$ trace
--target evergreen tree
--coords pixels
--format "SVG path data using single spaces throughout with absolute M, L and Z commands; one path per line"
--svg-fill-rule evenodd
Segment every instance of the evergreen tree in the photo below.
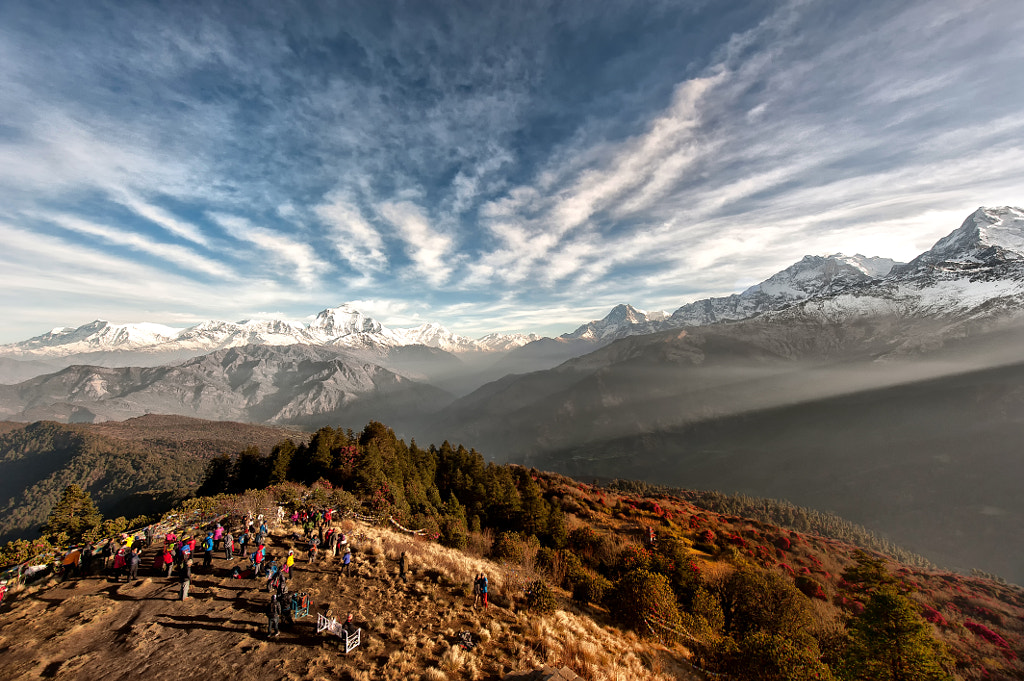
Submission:
M 288 470 L 292 460 L 297 450 L 295 443 L 291 440 L 287 439 L 275 445 L 271 452 L 269 466 L 269 480 L 270 484 L 278 484 L 288 480 Z
M 75 543 L 91 538 L 101 526 L 103 520 L 89 493 L 76 484 L 65 487 L 61 497 L 51 511 L 40 532 L 47 540 L 59 543 L 62 539 Z
M 207 464 L 204 479 L 196 493 L 197 496 L 213 496 L 217 494 L 233 491 L 232 474 L 232 461 L 229 455 L 225 454 L 213 458 Z
M 850 641 L 845 659 L 846 677 L 858 681 L 947 681 L 953 679 L 947 670 L 951 665 L 951 661 L 943 645 L 931 636 L 928 625 L 921 618 L 913 602 L 898 592 L 895 586 L 886 584 L 880 587 L 867 602 L 865 611 L 849 625 Z

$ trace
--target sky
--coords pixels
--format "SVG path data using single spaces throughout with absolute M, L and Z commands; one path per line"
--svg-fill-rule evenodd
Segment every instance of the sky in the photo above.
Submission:
M 809 254 L 858 253 L 909 260 L 957 227 L 977 206 L 1024 205 L 1024 15 L 1019 0 L 750 0 L 438 2 L 134 2 L 5 0 L 0 12 L 0 344 L 99 319 L 185 326 L 211 319 L 304 318 L 347 302 L 392 328 L 436 321 L 465 336 L 517 331 L 556 335 L 603 316 L 617 303 L 666 312 L 699 298 L 739 292 Z

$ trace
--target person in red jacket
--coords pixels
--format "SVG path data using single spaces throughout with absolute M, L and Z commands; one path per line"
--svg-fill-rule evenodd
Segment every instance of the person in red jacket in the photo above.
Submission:
M 118 550 L 114 557 L 112 566 L 114 572 L 115 582 L 119 582 L 121 575 L 127 564 L 125 554 L 125 550 L 123 547 L 118 549 Z
M 264 545 L 260 544 L 258 548 L 254 553 L 253 557 L 254 577 L 259 577 L 260 575 L 262 564 L 264 557 Z

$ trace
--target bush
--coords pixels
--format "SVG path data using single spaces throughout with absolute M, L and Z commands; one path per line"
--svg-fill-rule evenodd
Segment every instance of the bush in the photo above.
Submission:
M 521 535 L 517 532 L 506 531 L 501 533 L 496 539 L 492 547 L 492 554 L 495 559 L 502 560 L 507 560 L 513 562 L 521 562 L 523 558 L 522 543 Z
M 528 609 L 539 614 L 545 614 L 553 612 L 557 607 L 557 603 L 553 590 L 542 580 L 538 579 L 530 583 L 526 590 L 526 599 L 525 604 Z
M 609 607 L 613 616 L 619 622 L 645 635 L 650 634 L 654 630 L 659 637 L 669 639 L 673 638 L 670 628 L 680 628 L 681 621 L 676 600 L 666 576 L 644 570 L 634 570 L 623 576 L 616 585 L 609 598 Z
M 577 577 L 572 592 L 572 597 L 574 602 L 580 605 L 587 605 L 591 603 L 601 603 L 612 584 L 606 579 L 599 575 L 582 574 Z

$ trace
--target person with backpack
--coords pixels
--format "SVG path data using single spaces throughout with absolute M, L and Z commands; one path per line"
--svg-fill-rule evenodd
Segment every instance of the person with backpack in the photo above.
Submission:
M 343 558 L 342 574 L 347 577 L 350 569 L 352 557 L 351 549 L 348 547 L 346 547 L 345 552 Z
M 112 565 L 114 574 L 115 582 L 119 582 L 122 574 L 127 564 L 124 548 L 120 548 L 114 556 L 113 565 Z
M 141 562 L 140 548 L 136 547 L 132 548 L 130 556 L 128 558 L 128 581 L 136 581 L 138 576 L 138 569 Z
M 252 560 L 254 572 L 254 576 L 259 578 L 264 558 L 264 546 L 260 545 L 252 555 Z
M 174 557 L 169 547 L 165 547 L 162 557 L 162 565 L 166 572 L 166 577 L 170 579 L 174 565 Z
M 488 606 L 488 595 L 489 585 L 487 575 L 481 572 L 481 577 L 480 588 L 482 599 L 483 607 L 486 609 Z
M 280 621 L 282 614 L 282 608 L 276 594 L 272 594 L 267 610 L 268 624 L 268 637 L 277 637 L 280 633 Z
M 211 530 L 207 535 L 203 542 L 202 547 L 204 551 L 203 569 L 208 572 L 212 572 L 214 546 L 215 542 L 213 533 Z

